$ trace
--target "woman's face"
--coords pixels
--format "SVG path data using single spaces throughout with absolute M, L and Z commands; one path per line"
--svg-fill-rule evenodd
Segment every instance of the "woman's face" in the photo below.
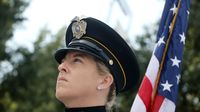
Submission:
M 82 97 L 86 97 L 86 98 L 93 95 L 97 92 L 97 89 L 96 89 L 100 80 L 101 74 L 100 76 L 96 66 L 96 62 L 94 61 L 93 57 L 83 53 L 73 51 L 75 52 L 69 52 L 62 61 L 62 63 L 58 66 L 59 74 L 57 78 L 56 89 L 56 97 L 62 102 L 69 102 L 75 99 L 81 98 Z

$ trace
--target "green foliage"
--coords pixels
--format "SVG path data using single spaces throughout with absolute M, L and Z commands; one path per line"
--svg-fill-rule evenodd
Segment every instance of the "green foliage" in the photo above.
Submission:
M 20 56 L 21 58 L 17 63 L 13 62 L 14 67 L 13 71 L 7 74 L 6 74 L 0 87 L 0 104 L 1 110 L 5 111 L 6 112 L 26 112 L 32 110 L 30 111 L 37 112 L 50 112 L 61 111 L 63 108 L 61 104 L 56 100 L 54 95 L 55 93 L 55 88 L 57 73 L 57 66 L 55 61 L 54 60 L 53 54 L 55 50 L 55 48 L 58 48 L 61 44 L 59 43 L 63 42 L 62 37 L 64 36 L 60 36 L 60 34 L 64 35 L 64 31 L 63 29 L 55 36 L 51 35 L 50 31 L 48 31 L 45 27 L 41 32 L 38 39 L 34 44 L 34 52 L 30 52 L 27 48 L 18 48 L 18 50 L 13 53 L 12 56 Z M 53 40 L 46 43 L 46 39 Z
M 21 14 L 25 9 L 28 4 L 28 3 L 23 0 L 0 0 L 0 32 L 0 60 L 4 60 L 9 58 L 9 56 L 5 51 L 6 45 L 5 45 L 7 40 L 9 40 L 13 35 L 13 31 L 16 25 L 22 22 L 25 18 L 23 18 Z

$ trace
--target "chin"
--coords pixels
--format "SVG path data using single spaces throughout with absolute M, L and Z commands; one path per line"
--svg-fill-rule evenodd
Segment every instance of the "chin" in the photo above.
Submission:
M 63 100 L 66 96 L 66 93 L 63 88 L 56 88 L 56 93 L 55 94 L 56 98 L 60 101 L 62 101 L 62 98 Z

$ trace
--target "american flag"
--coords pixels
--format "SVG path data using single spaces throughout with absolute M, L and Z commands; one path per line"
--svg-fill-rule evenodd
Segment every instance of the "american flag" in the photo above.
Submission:
M 189 13 L 190 0 L 166 0 L 165 5 L 162 16 L 157 35 L 157 42 L 154 48 L 154 50 L 141 85 L 131 108 L 131 112 L 174 112 L 176 107 L 176 103 L 178 90 L 178 86 L 180 81 L 181 76 L 180 71 L 181 73 L 181 67 L 183 56 L 183 50 L 185 43 L 185 34 L 187 29 Z

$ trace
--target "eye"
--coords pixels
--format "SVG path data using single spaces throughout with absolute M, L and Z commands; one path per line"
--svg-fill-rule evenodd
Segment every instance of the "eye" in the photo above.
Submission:
M 73 62 L 78 63 L 82 63 L 82 60 L 79 58 L 75 58 L 74 57 Z

